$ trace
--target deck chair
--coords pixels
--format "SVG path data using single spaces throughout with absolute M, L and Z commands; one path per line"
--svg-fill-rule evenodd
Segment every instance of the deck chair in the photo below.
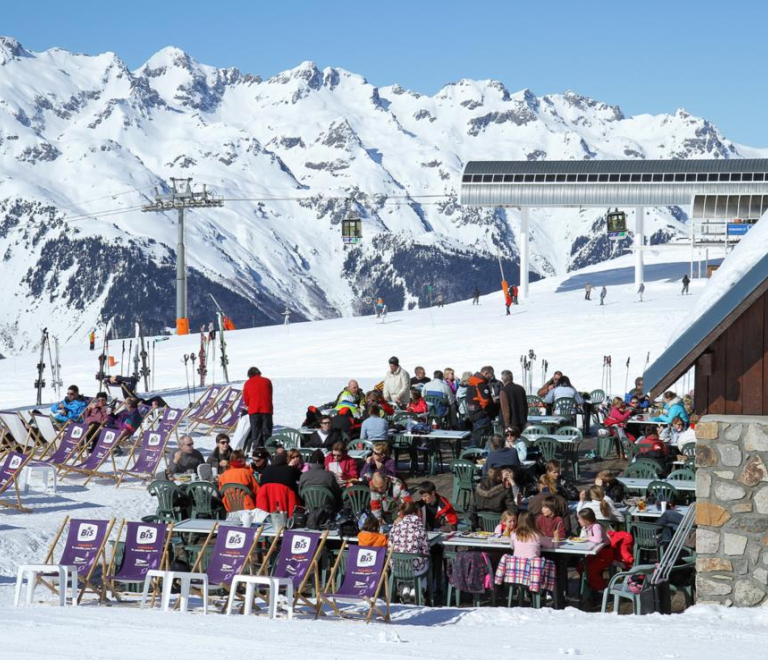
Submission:
M 88 457 L 78 463 L 62 466 L 61 478 L 65 478 L 70 472 L 88 475 L 83 485 L 87 485 L 91 479 L 97 476 L 102 478 L 119 479 L 119 475 L 114 458 L 114 451 L 125 434 L 116 429 L 108 428 L 103 428 L 99 433 L 95 447 Z M 107 460 L 111 460 L 113 472 L 109 473 L 100 470 Z M 84 446 L 75 459 L 76 462 L 81 459 L 85 452 Z
M 22 448 L 23 453 L 28 454 L 30 439 L 35 447 L 37 443 L 36 437 L 31 428 L 24 421 L 17 411 L 0 411 L 0 421 L 15 442 L 18 448 Z
M 59 468 L 77 456 L 84 443 L 88 428 L 88 425 L 69 422 L 62 430 L 59 434 L 58 444 L 55 442 L 49 442 L 48 446 L 42 455 L 38 460 L 43 463 L 49 464 Z M 44 428 L 40 426 L 37 428 Z
M 99 585 L 94 583 L 94 574 L 97 568 L 101 567 L 101 575 L 106 575 L 105 546 L 113 528 L 114 519 L 104 520 L 89 520 L 71 519 L 67 516 L 59 529 L 43 563 L 23 565 L 18 568 L 14 605 L 18 606 L 24 580 L 27 580 L 26 604 L 31 604 L 34 590 L 38 584 L 42 584 L 60 597 L 60 605 L 65 605 L 67 587 L 71 586 L 71 597 L 73 606 L 79 604 L 87 591 L 91 591 L 102 599 L 105 583 L 102 579 Z M 69 528 L 62 553 L 58 563 L 53 563 L 54 551 L 68 523 Z M 58 579 L 58 587 L 50 582 L 51 578 Z
M 334 614 L 344 618 L 345 614 L 339 607 L 339 602 L 362 603 L 367 607 L 365 621 L 369 623 L 374 614 L 386 622 L 390 622 L 390 593 L 388 575 L 392 551 L 384 547 L 362 547 L 355 545 L 349 546 L 344 577 L 341 585 L 333 594 L 328 591 L 336 585 L 335 576 L 347 546 L 346 539 L 342 546 L 320 599 L 321 603 L 330 606 Z M 385 611 L 379 605 L 382 589 L 384 590 L 384 599 Z M 355 618 L 348 614 L 348 618 Z
M 155 430 L 163 430 L 169 437 L 174 434 L 178 434 L 178 429 L 182 422 L 186 417 L 185 411 L 178 408 L 166 407 L 163 411 L 162 415 L 155 425 Z
M 226 394 L 229 386 L 219 385 L 211 385 L 192 406 L 186 416 L 187 421 L 205 420 L 205 416 L 213 407 L 220 398 Z
M 116 584 L 143 584 L 149 570 L 167 569 L 169 564 L 168 549 L 172 533 L 173 523 L 168 527 L 162 524 L 143 522 L 127 522 L 123 519 L 118 530 L 105 582 L 107 587 L 117 601 L 121 601 L 120 594 L 126 592 L 117 588 Z M 125 528 L 125 541 L 120 541 L 123 530 Z M 104 600 L 106 590 L 103 591 L 102 600 Z
M 166 447 L 169 440 L 169 434 L 161 427 L 156 430 L 150 430 L 144 431 L 130 453 L 125 467 L 120 474 L 115 486 L 120 487 L 123 480 L 128 476 L 147 481 L 154 478 L 158 470 L 161 459 L 165 458 L 167 465 Z
M 281 537 L 277 536 L 271 545 L 255 580 L 241 575 L 238 581 L 246 583 L 244 614 L 248 614 L 254 597 L 263 599 L 271 605 L 273 599 L 277 598 L 282 587 L 292 586 L 293 602 L 289 605 L 292 610 L 300 602 L 315 611 L 316 616 L 322 614 L 320 580 L 320 560 L 329 531 L 319 532 L 286 530 Z M 270 590 L 264 595 L 254 590 L 257 585 L 265 586 Z M 259 580 L 258 577 L 267 577 L 269 566 L 275 565 L 269 580 Z M 280 548 L 275 562 L 271 560 L 280 539 Z M 314 602 L 306 592 L 309 586 L 314 590 Z M 228 614 L 232 609 L 228 604 Z
M 69 424 L 65 425 L 59 429 L 55 427 L 51 418 L 47 415 L 38 413 L 32 415 L 32 421 L 37 430 L 38 435 L 46 445 L 44 450 L 44 454 L 48 452 L 52 447 L 56 447 L 57 443 L 64 434 Z
M 240 574 L 250 566 L 251 557 L 263 531 L 263 526 L 256 528 L 247 528 L 214 524 L 199 552 L 191 572 L 183 572 L 167 570 L 151 570 L 147 572 L 142 595 L 142 609 L 146 606 L 150 586 L 158 579 L 162 579 L 162 609 L 167 612 L 170 608 L 171 588 L 174 580 L 179 580 L 181 588 L 178 601 L 175 606 L 183 611 L 187 610 L 190 592 L 194 590 L 202 596 L 204 613 L 207 613 L 211 586 L 229 591 L 234 577 Z M 210 553 L 206 552 L 215 534 L 216 540 Z M 200 584 L 199 588 L 193 588 L 193 584 Z
M 233 408 L 239 412 L 242 402 L 242 391 L 231 387 L 226 394 L 219 397 L 217 401 L 209 408 L 202 419 L 197 419 L 190 427 L 189 431 L 191 432 L 203 424 L 211 429 L 217 428 L 223 425 L 225 421 L 229 422 L 228 426 L 231 426 L 231 420 Z
M 22 470 L 31 458 L 31 455 L 25 455 L 13 450 L 7 453 L 3 458 L 0 464 L 0 498 L 12 488 L 15 496 L 15 502 L 3 499 L 0 500 L 0 507 L 6 507 L 15 509 L 23 513 L 30 513 L 31 509 L 25 508 L 22 503 L 18 481 Z

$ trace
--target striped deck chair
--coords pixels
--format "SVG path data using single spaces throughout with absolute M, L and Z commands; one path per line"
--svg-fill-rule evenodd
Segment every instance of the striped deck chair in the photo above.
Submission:
M 43 455 L 48 454 L 56 447 L 66 431 L 69 424 L 66 424 L 59 428 L 54 425 L 50 416 L 42 413 L 37 413 L 32 415 L 32 422 L 37 430 L 37 434 L 45 444 Z
M 166 449 L 169 439 L 169 434 L 161 427 L 157 430 L 147 430 L 142 433 L 138 441 L 133 447 L 127 459 L 126 466 L 121 472 L 116 484 L 118 488 L 124 479 L 129 476 L 144 480 L 150 480 L 155 477 L 161 460 L 165 457 L 167 465 Z
M 22 584 L 25 576 L 29 582 L 26 602 L 31 603 L 34 589 L 38 584 L 42 584 L 56 594 L 60 595 L 62 606 L 64 603 L 67 586 L 71 584 L 73 605 L 80 603 L 86 591 L 91 591 L 102 599 L 106 583 L 102 579 L 98 585 L 93 579 L 97 568 L 101 569 L 98 574 L 103 576 L 107 574 L 105 547 L 114 524 L 114 519 L 104 520 L 87 520 L 71 519 L 68 515 L 63 522 L 42 564 L 20 565 L 17 576 L 15 605 L 18 605 Z M 68 523 L 69 528 L 62 553 L 58 563 L 53 563 L 53 555 Z M 49 579 L 58 576 L 58 589 Z M 79 587 L 78 597 L 74 596 Z
M 16 502 L 0 499 L 0 505 L 5 507 L 12 508 L 24 513 L 30 513 L 31 509 L 25 508 L 22 503 L 21 496 L 17 481 L 23 467 L 29 462 L 31 455 L 25 455 L 15 451 L 9 451 L 5 456 L 0 463 L 0 498 L 5 494 L 11 491 L 12 487 Z
M 385 547 L 361 547 L 357 545 L 348 546 L 349 549 L 344 577 L 341 586 L 333 593 L 328 592 L 336 583 L 335 576 L 347 545 L 345 539 L 320 599 L 321 603 L 329 605 L 338 617 L 356 618 L 347 611 L 339 610 L 339 602 L 362 604 L 367 608 L 365 620 L 368 624 L 375 613 L 386 622 L 390 622 L 390 596 L 388 574 L 392 552 Z M 383 587 L 385 611 L 380 608 L 379 603 Z
M 116 585 L 143 584 L 149 570 L 164 570 L 168 568 L 169 562 L 168 550 L 173 529 L 173 523 L 168 526 L 159 523 L 137 522 L 127 522 L 122 519 L 114 545 L 107 576 L 105 580 L 109 590 L 117 601 L 121 600 L 120 595 L 126 593 L 124 589 L 119 589 Z M 125 540 L 121 541 L 122 533 L 125 528 Z
M 71 472 L 88 475 L 83 485 L 88 484 L 92 478 L 96 477 L 118 479 L 119 475 L 114 458 L 114 451 L 124 434 L 120 430 L 109 428 L 103 428 L 99 433 L 96 445 L 85 460 L 81 460 L 85 453 L 85 448 L 82 448 L 74 460 L 73 464 L 68 464 L 61 467 L 61 478 L 65 478 Z M 111 460 L 113 472 L 109 473 L 100 470 L 107 460 Z

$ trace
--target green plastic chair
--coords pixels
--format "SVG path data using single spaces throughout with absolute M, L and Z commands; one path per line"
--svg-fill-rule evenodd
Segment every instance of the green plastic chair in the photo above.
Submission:
M 645 581 L 649 579 L 655 569 L 655 565 L 651 564 L 647 565 L 636 565 L 629 570 L 624 572 L 619 572 L 612 576 L 606 588 L 603 593 L 602 608 L 601 609 L 602 613 L 607 613 L 608 598 L 613 597 L 613 613 L 618 615 L 620 600 L 625 599 L 630 600 L 633 605 L 633 613 L 638 615 L 641 611 L 641 607 L 640 594 L 633 593 L 628 587 L 628 581 L 631 576 L 642 574 L 645 576 Z
M 327 502 L 335 509 L 336 503 L 333 493 L 328 488 L 320 486 L 307 486 L 301 490 L 299 494 L 304 503 L 305 507 L 308 511 L 317 508 L 325 506 Z
M 696 475 L 694 471 L 688 468 L 680 468 L 675 470 L 674 470 L 668 475 L 667 480 L 690 481 L 695 481 Z
M 443 463 L 441 443 L 440 438 L 431 438 L 427 435 L 416 439 L 414 443 L 414 450 L 418 456 L 420 453 L 424 459 L 424 471 L 430 475 L 434 475 L 438 473 L 438 465 L 441 472 L 443 469 Z
M 563 436 L 567 437 L 572 438 L 574 442 L 579 442 L 583 440 L 583 434 L 581 430 L 573 426 L 564 426 L 557 429 L 555 436 Z
M 219 493 L 215 486 L 208 482 L 200 481 L 187 484 L 185 489 L 187 496 L 191 502 L 190 518 L 195 519 L 218 519 L 223 510 L 220 505 Z
M 545 407 L 544 401 L 541 397 L 534 395 L 527 395 L 528 414 L 535 415 L 541 415 L 541 409 Z
M 155 480 L 148 485 L 147 489 L 149 494 L 157 498 L 157 508 L 154 515 L 143 518 L 144 522 L 171 522 L 182 520 L 181 513 L 175 509 L 175 503 L 182 493 L 182 489 L 172 482 L 167 480 Z
M 598 460 L 607 460 L 615 450 L 616 444 L 616 437 L 610 436 L 598 435 L 596 444 L 595 457 Z
M 523 431 L 523 435 L 529 438 L 532 438 L 536 436 L 547 435 L 549 434 L 548 430 L 546 427 L 539 425 L 530 425 Z
M 643 457 L 641 454 L 634 462 L 635 464 L 646 465 L 656 470 L 657 475 L 661 475 L 664 471 L 664 464 L 660 461 L 655 459 Z
M 575 399 L 570 397 L 561 397 L 556 399 L 553 405 L 553 414 L 558 416 L 569 417 L 572 425 L 576 426 L 576 417 L 578 410 L 578 405 Z
M 663 549 L 661 544 L 661 540 L 664 526 L 653 523 L 634 521 L 629 524 L 630 533 L 634 538 L 633 555 L 636 563 L 641 563 L 643 556 L 651 555 L 652 559 L 647 561 L 661 561 L 663 557 Z
M 312 456 L 316 450 L 311 448 L 299 448 L 297 451 L 299 452 L 304 462 L 307 463 L 311 460 Z
M 630 441 L 628 438 L 623 438 L 620 442 L 629 463 L 631 463 L 636 460 L 639 455 L 639 450 L 636 444 Z
M 454 486 L 453 501 L 457 509 L 463 511 L 467 511 L 471 503 L 474 491 L 474 479 L 476 472 L 476 464 L 468 460 L 459 459 L 451 462 L 451 471 L 454 477 Z
M 655 469 L 651 466 L 645 464 L 631 463 L 624 471 L 623 476 L 628 478 L 651 479 L 657 479 L 658 475 Z
M 423 397 L 428 407 L 428 416 L 442 422 L 447 423 L 449 412 L 449 402 L 446 397 L 428 394 Z M 438 413 L 438 409 L 445 410 L 442 414 Z
M 478 511 L 477 515 L 481 530 L 487 532 L 493 532 L 500 523 L 502 514 L 488 511 Z
M 347 446 L 347 451 L 354 450 L 359 450 L 373 452 L 373 448 L 374 442 L 370 440 L 352 440 Z
M 560 441 L 551 436 L 540 436 L 535 438 L 533 445 L 538 448 L 541 452 L 542 457 L 545 462 L 555 459 L 561 460 L 564 456 L 563 446 Z
M 420 421 L 422 418 L 416 413 L 405 411 L 395 413 L 393 423 L 397 424 L 399 423 L 403 423 L 407 420 L 411 419 L 412 420 Z
M 444 573 L 446 600 L 446 605 L 451 606 L 452 597 L 455 598 L 455 606 L 459 608 L 461 599 L 462 592 L 451 584 L 448 578 L 448 573 L 453 569 L 453 565 L 459 552 L 445 549 L 444 556 L 446 569 Z M 485 593 L 472 593 L 473 607 L 480 607 L 482 599 Z M 485 555 L 486 569 L 492 580 L 494 575 L 490 559 Z M 494 607 L 496 603 L 495 590 L 492 586 L 490 590 L 491 603 Z
M 230 512 L 240 511 L 246 509 L 245 503 L 249 497 L 253 503 L 255 498 L 249 489 L 244 484 L 230 483 L 223 486 L 220 491 L 221 501 L 225 504 L 225 508 Z
M 393 458 L 397 467 L 401 454 L 407 454 L 409 461 L 409 469 L 413 472 L 413 463 L 415 456 L 413 448 L 413 437 L 405 434 L 395 434 L 392 438 L 391 447 Z
M 653 497 L 657 502 L 661 501 L 672 502 L 680 502 L 680 494 L 676 487 L 664 481 L 657 480 L 650 483 L 646 490 L 646 497 L 649 498 Z
M 287 428 L 283 428 L 272 435 L 267 442 L 267 446 L 273 446 L 272 440 L 278 442 L 280 446 L 284 447 L 286 449 L 297 449 L 301 446 L 302 434 L 298 430 Z
M 566 462 L 570 468 L 575 480 L 580 480 L 580 469 L 578 457 L 579 448 L 580 444 L 583 439 L 583 434 L 578 428 L 571 426 L 566 426 L 558 429 L 555 434 L 558 438 L 565 437 L 571 440 L 570 444 L 564 446 L 562 449 Z
M 696 444 L 695 442 L 690 442 L 683 445 L 681 449 L 681 453 L 687 457 L 695 458 L 695 454 Z
M 460 457 L 461 459 L 475 462 L 480 459 L 487 457 L 487 453 L 484 449 L 476 448 L 469 448 L 462 451 Z
M 368 486 L 356 485 L 343 490 L 343 499 L 347 500 L 350 502 L 353 513 L 357 518 L 362 513 L 370 509 L 371 495 Z
M 424 606 L 424 595 L 421 588 L 422 581 L 426 582 L 427 604 L 433 606 L 433 597 L 430 556 L 410 553 L 393 553 L 390 565 L 389 586 L 390 592 L 393 596 L 398 592 L 394 585 L 406 584 L 416 592 L 415 605 Z M 414 562 L 417 558 L 427 562 L 426 572 L 414 575 Z

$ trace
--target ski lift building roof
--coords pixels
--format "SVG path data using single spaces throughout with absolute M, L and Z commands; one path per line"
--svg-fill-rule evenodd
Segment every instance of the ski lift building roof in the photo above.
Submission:
M 611 160 L 527 161 L 469 161 L 465 167 L 462 177 L 460 200 L 462 204 L 476 206 L 602 206 L 689 205 L 695 195 L 768 195 L 768 159 L 709 159 L 705 160 Z
M 739 244 L 709 282 L 692 313 L 675 333 L 674 338 L 662 354 L 645 370 L 643 388 L 655 397 L 670 387 L 692 367 L 696 368 L 694 385 L 695 407 L 698 414 L 768 415 L 768 257 L 763 243 L 768 237 L 768 222 L 762 220 L 753 229 L 748 241 Z

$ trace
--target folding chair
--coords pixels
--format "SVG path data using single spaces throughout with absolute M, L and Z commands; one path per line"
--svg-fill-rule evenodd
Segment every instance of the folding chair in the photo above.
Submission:
M 233 590 L 230 586 L 234 577 L 241 574 L 250 564 L 250 559 L 263 530 L 263 526 L 257 529 L 229 526 L 221 526 L 214 524 L 204 543 L 190 572 L 184 572 L 165 570 L 148 570 L 143 587 L 141 607 L 145 608 L 150 586 L 154 580 L 162 579 L 162 589 L 161 602 L 163 611 L 168 611 L 170 607 L 171 592 L 173 581 L 179 579 L 181 588 L 176 607 L 186 612 L 193 583 L 198 584 L 203 600 L 203 612 L 207 613 L 210 586 Z M 213 549 L 209 555 L 205 552 L 214 534 L 218 534 Z M 207 565 L 202 573 L 203 564 L 207 559 Z
M 330 606 L 335 614 L 344 619 L 345 614 L 339 609 L 338 602 L 362 603 L 368 608 L 364 621 L 369 622 L 375 613 L 386 622 L 390 622 L 390 593 L 388 575 L 392 551 L 382 547 L 362 547 L 355 545 L 349 546 L 343 583 L 333 594 L 328 592 L 336 584 L 335 576 L 347 545 L 345 539 L 320 599 L 321 603 Z M 384 593 L 384 603 L 387 609 L 383 612 L 378 603 L 383 589 Z
M 115 486 L 120 486 L 124 478 L 128 476 L 147 481 L 154 478 L 158 470 L 161 459 L 165 458 L 167 463 L 166 448 L 170 434 L 160 427 L 156 430 L 148 430 L 143 432 L 139 440 L 132 449 L 127 459 L 126 466 L 121 472 Z M 135 461 L 131 467 L 131 461 L 135 455 Z M 138 453 L 135 452 L 138 447 Z
M 29 442 L 31 438 L 36 446 L 35 436 L 31 428 L 24 421 L 17 411 L 0 411 L 0 421 L 12 438 L 18 448 L 23 448 L 23 453 L 28 454 Z
M 119 477 L 114 458 L 114 451 L 120 440 L 125 434 L 115 429 L 103 428 L 99 433 L 95 447 L 87 458 L 79 463 L 72 465 L 61 465 L 61 478 L 65 477 L 71 472 L 88 475 L 83 485 L 87 485 L 94 476 L 113 479 L 117 481 Z M 111 474 L 99 470 L 107 460 L 111 460 L 113 470 Z M 75 460 L 79 460 L 85 452 L 85 447 L 82 447 Z
M 328 529 L 321 534 L 317 532 L 288 530 L 283 533 L 282 538 L 276 536 L 256 576 L 239 575 L 233 579 L 227 610 L 227 614 L 231 614 L 237 583 L 244 583 L 246 590 L 243 611 L 246 615 L 251 614 L 254 597 L 263 599 L 268 603 L 270 618 L 276 618 L 280 590 L 285 587 L 289 616 L 299 602 L 314 610 L 316 615 L 321 614 L 319 561 L 329 533 Z M 271 575 L 267 574 L 278 541 L 280 541 L 280 549 Z M 305 592 L 310 579 L 314 595 L 314 603 Z M 264 595 L 256 592 L 256 586 L 265 586 L 269 591 Z
M 88 427 L 84 424 L 68 423 L 59 433 L 58 442 L 49 442 L 48 447 L 37 461 L 43 463 L 51 465 L 58 469 L 69 461 L 74 460 L 85 441 Z
M 69 423 L 58 429 L 55 427 L 50 416 L 43 414 L 32 414 L 32 420 L 37 430 L 39 436 L 45 444 L 43 455 L 47 454 L 52 448 L 58 446 L 57 444 L 61 438 L 66 433 Z
M 196 420 L 189 430 L 191 432 L 202 425 L 209 427 L 209 431 L 222 426 L 226 420 L 231 427 L 230 419 L 233 408 L 239 412 L 242 405 L 242 391 L 231 387 L 224 395 L 220 396 L 218 400 L 210 407 L 203 417 Z
M 18 481 L 21 474 L 21 470 L 27 465 L 31 458 L 31 454 L 26 456 L 16 451 L 9 451 L 4 457 L 0 466 L 0 497 L 13 487 L 15 496 L 15 503 L 4 499 L 0 499 L 0 506 L 12 508 L 24 513 L 30 513 L 31 509 L 25 508 L 22 504 L 21 495 Z
M 207 414 L 215 405 L 219 399 L 225 395 L 229 388 L 223 385 L 211 385 L 192 406 L 186 416 L 187 421 L 204 421 Z
M 116 588 L 116 583 L 127 584 L 143 584 L 149 570 L 167 569 L 169 564 L 168 549 L 173 529 L 173 523 L 168 527 L 164 524 L 141 522 L 127 522 L 122 519 L 115 541 L 107 575 L 105 581 L 115 600 L 120 601 L 120 594 L 125 592 Z M 120 540 L 125 527 L 125 541 Z M 102 602 L 105 594 L 103 591 Z
M 104 549 L 114 524 L 114 519 L 104 520 L 86 520 L 70 519 L 68 515 L 63 522 L 42 564 L 29 564 L 20 566 L 17 573 L 14 606 L 18 606 L 24 580 L 27 580 L 26 603 L 31 605 L 36 584 L 42 584 L 60 597 L 60 605 L 64 606 L 66 602 L 66 589 L 70 585 L 72 606 L 80 603 L 86 591 L 90 590 L 102 599 L 105 586 L 104 579 L 99 587 L 93 583 L 94 571 L 100 566 L 102 576 L 107 574 Z M 67 524 L 69 529 L 60 559 L 57 564 L 53 564 L 53 554 Z M 58 578 L 58 589 L 44 578 Z M 77 594 L 80 581 L 82 585 Z

